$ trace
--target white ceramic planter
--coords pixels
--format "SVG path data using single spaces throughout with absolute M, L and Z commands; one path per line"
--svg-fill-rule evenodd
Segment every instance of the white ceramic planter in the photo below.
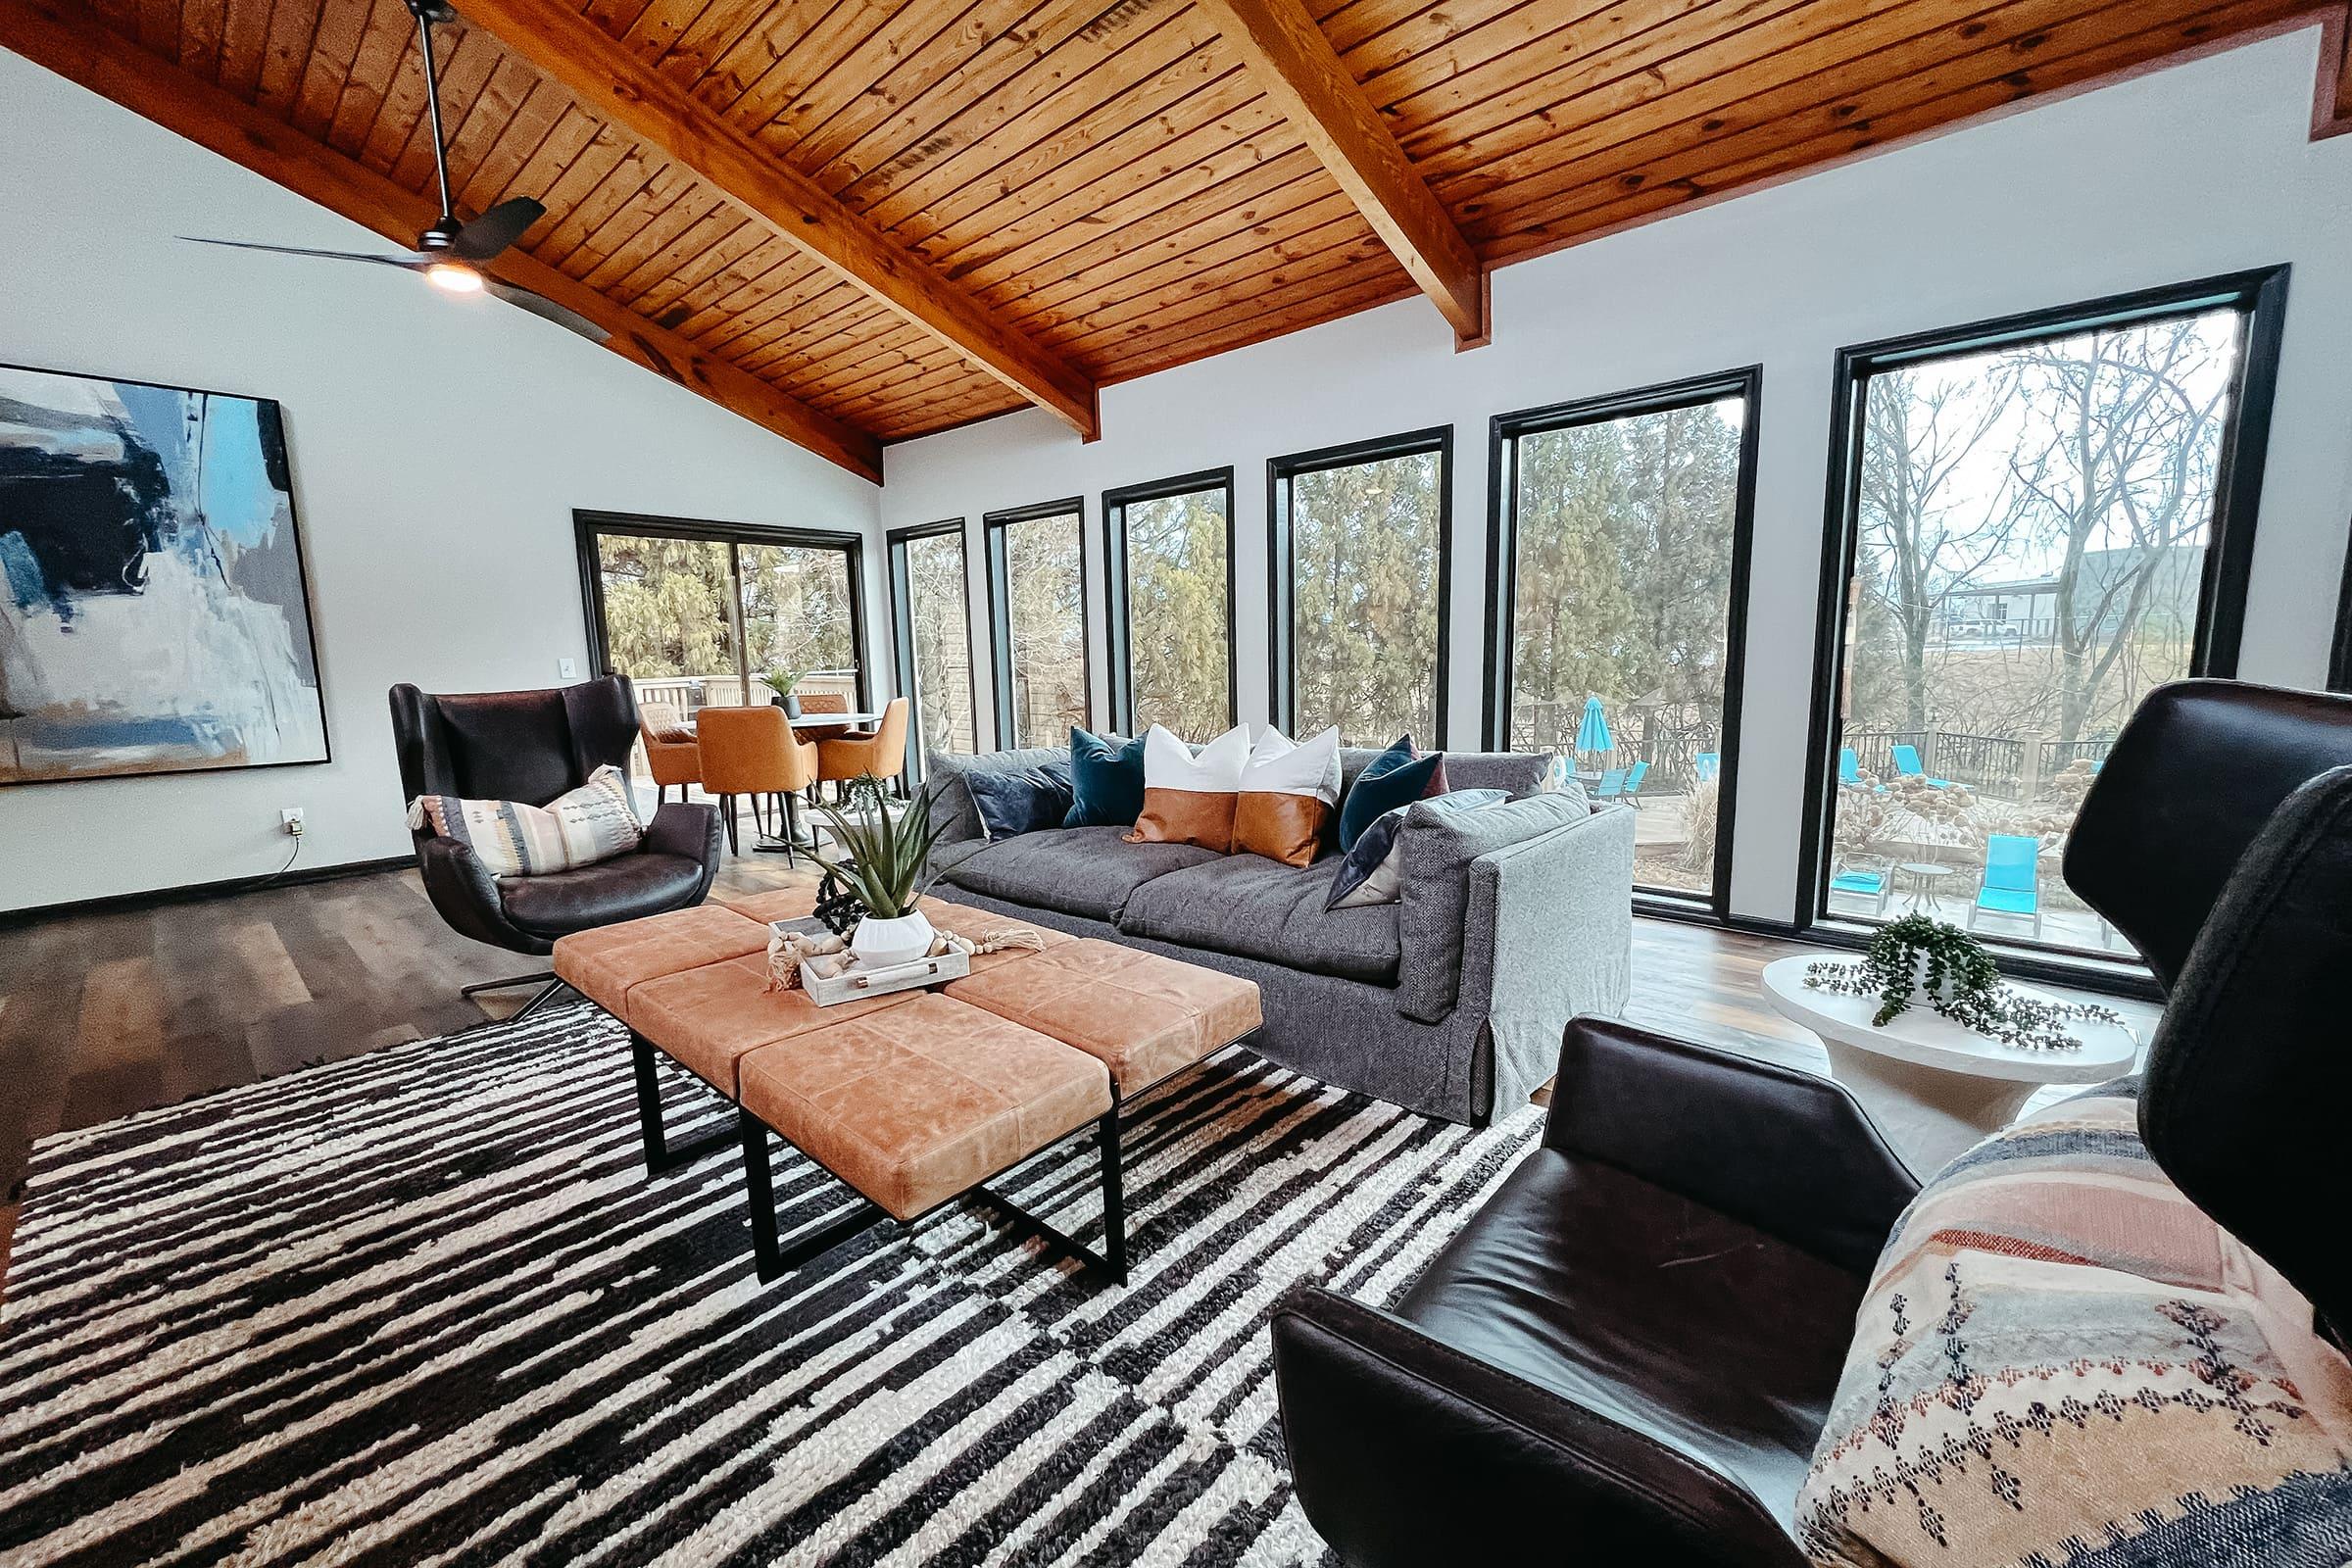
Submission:
M 876 969 L 912 961 L 928 954 L 937 934 L 927 918 L 920 911 L 893 919 L 862 918 L 853 935 L 849 946 L 862 967 Z

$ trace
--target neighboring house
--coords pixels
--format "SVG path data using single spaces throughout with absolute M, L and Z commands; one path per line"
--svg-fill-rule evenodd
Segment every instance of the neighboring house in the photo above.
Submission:
M 2090 616 L 2097 615 L 2102 640 L 2115 631 L 2130 600 L 2129 576 L 2144 568 L 2152 553 L 2158 555 L 2146 600 L 2146 625 L 2152 632 L 2170 630 L 2185 635 L 2196 614 L 2205 550 L 2201 543 L 2167 546 L 2153 553 L 2147 547 L 2086 552 L 2074 600 L 2078 625 L 2086 629 Z M 1936 637 L 1946 646 L 2047 646 L 2055 643 L 2059 617 L 2059 578 L 2046 576 L 1957 587 L 1946 593 L 1939 608 Z

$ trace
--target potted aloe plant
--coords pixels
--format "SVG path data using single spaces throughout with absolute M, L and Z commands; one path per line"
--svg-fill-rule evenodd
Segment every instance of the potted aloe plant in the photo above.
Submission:
M 800 702 L 796 690 L 800 674 L 777 665 L 766 670 L 758 679 L 774 693 L 788 719 L 801 717 Z
M 838 851 L 846 853 L 845 860 L 814 851 L 819 862 L 842 878 L 865 911 L 850 940 L 850 949 L 863 967 L 880 968 L 914 960 L 929 953 L 936 932 L 916 905 L 928 884 L 928 856 L 938 834 L 931 818 L 932 791 L 923 791 L 893 820 L 882 782 L 870 774 L 851 782 L 849 809 L 827 805 L 819 806 Z

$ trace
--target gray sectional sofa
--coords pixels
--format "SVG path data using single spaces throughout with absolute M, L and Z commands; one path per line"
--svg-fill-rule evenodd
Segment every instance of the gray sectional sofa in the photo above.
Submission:
M 1430 1114 L 1476 1125 L 1524 1103 L 1554 1069 L 1564 1023 L 1575 1013 L 1619 1013 L 1629 994 L 1634 813 L 1621 806 L 1592 811 L 1579 792 L 1543 794 L 1548 759 L 1525 754 L 1447 754 L 1446 768 L 1452 788 L 1504 788 L 1513 799 L 1470 812 L 1446 813 L 1419 804 L 1405 817 L 1402 901 L 1393 905 L 1325 910 L 1335 865 L 1329 856 L 1304 868 L 1190 846 L 1125 843 L 1125 828 L 1048 829 L 989 844 L 962 780 L 973 769 L 1029 767 L 1069 756 L 1060 748 L 959 756 L 932 753 L 927 760 L 940 835 L 931 862 L 939 895 L 1083 936 L 1108 939 L 1246 977 L 1259 984 L 1266 1025 L 1250 1046 L 1287 1067 Z M 1343 752 L 1344 791 L 1377 752 Z

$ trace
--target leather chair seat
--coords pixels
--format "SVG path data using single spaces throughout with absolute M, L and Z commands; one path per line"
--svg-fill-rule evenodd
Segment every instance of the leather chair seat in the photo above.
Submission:
M 645 850 L 571 870 L 531 877 L 510 877 L 499 880 L 501 904 L 507 919 L 522 932 L 549 941 L 590 927 L 635 918 L 649 909 L 678 906 L 693 901 L 707 874 L 704 863 L 679 856 Z
M 1782 1241 L 1604 1163 L 1546 1147 L 1535 1150 L 1430 1267 L 1395 1310 L 1433 1339 L 1554 1393 L 1674 1449 L 1741 1484 L 1776 1519 L 1788 1520 L 1840 1373 L 1865 1281 Z

